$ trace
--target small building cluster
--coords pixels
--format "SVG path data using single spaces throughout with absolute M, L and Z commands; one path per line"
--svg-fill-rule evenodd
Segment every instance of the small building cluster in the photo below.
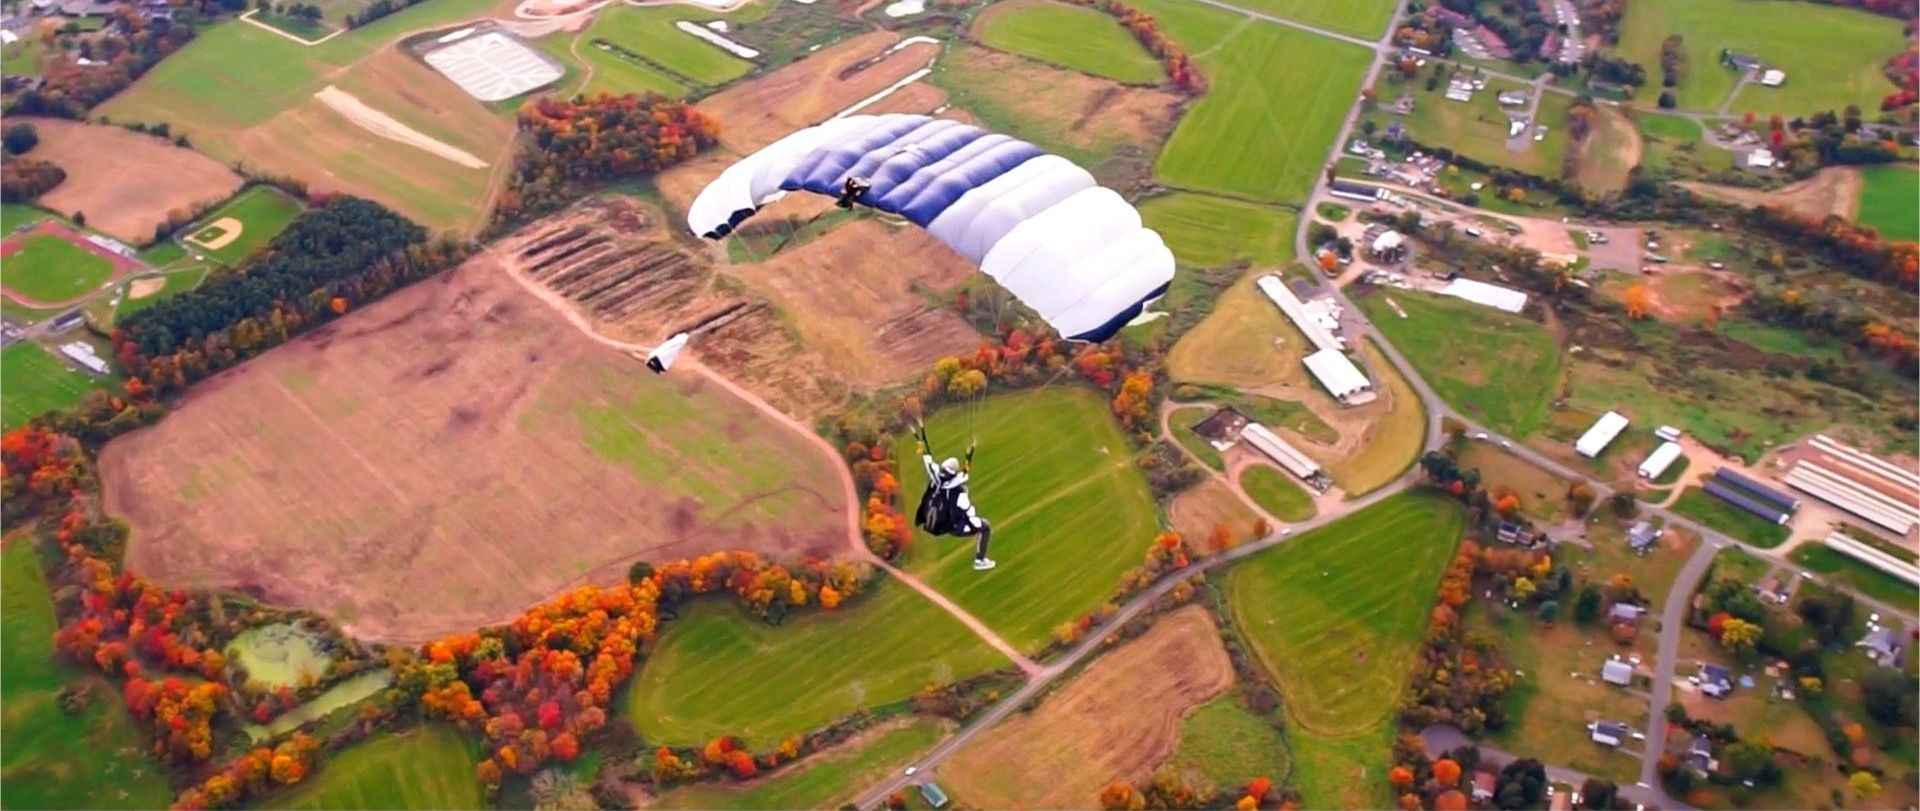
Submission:
M 1910 536 L 1920 524 L 1920 475 L 1836 441 L 1823 434 L 1812 439 L 1806 452 L 1785 476 L 1786 484 L 1902 537 Z
M 109 374 L 111 369 L 108 363 L 97 355 L 92 345 L 79 341 L 64 343 L 59 348 L 60 353 L 72 362 L 94 375 L 105 376 Z
M 1629 528 L 1626 534 L 1626 538 L 1631 550 L 1640 555 L 1650 554 L 1655 548 L 1658 541 L 1664 534 L 1664 530 L 1642 519 Z
M 1324 492 L 1333 482 L 1319 464 L 1293 446 L 1275 432 L 1230 407 L 1221 407 L 1191 427 L 1193 432 L 1218 450 L 1224 452 L 1238 442 L 1243 441 L 1318 492 Z
M 1256 285 L 1301 331 L 1317 350 L 1302 359 L 1311 375 L 1338 400 L 1345 405 L 1357 405 L 1372 401 L 1376 396 L 1370 381 L 1344 353 L 1346 343 L 1338 333 L 1341 310 L 1337 302 L 1329 296 L 1310 303 L 1301 301 L 1281 277 L 1269 274 L 1256 279 Z

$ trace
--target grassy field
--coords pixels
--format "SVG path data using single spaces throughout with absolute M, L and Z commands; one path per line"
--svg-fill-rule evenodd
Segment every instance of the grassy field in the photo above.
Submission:
M 1920 596 L 1920 590 L 1904 581 L 1856 559 L 1826 546 L 1808 543 L 1798 547 L 1789 555 L 1793 562 L 1815 572 L 1827 575 L 1833 580 L 1843 583 L 1869 597 L 1896 605 L 1913 605 Z
M 1519 497 L 1523 513 L 1538 520 L 1556 524 L 1565 516 L 1565 495 L 1570 483 L 1515 455 L 1505 452 L 1488 442 L 1469 440 L 1457 455 L 1461 468 L 1478 469 L 1482 475 L 1482 482 L 1495 492 L 1510 492 Z
M 972 31 L 984 44 L 1005 51 L 1128 84 L 1157 84 L 1165 75 L 1157 61 L 1110 16 L 1091 8 L 1041 0 L 1017 0 L 993 5 L 978 17 Z
M 1618 721 L 1643 731 L 1648 711 L 1647 699 L 1598 680 L 1599 669 L 1609 655 L 1621 649 L 1601 631 L 1583 629 L 1566 622 L 1551 626 L 1541 624 L 1529 613 L 1517 612 L 1490 601 L 1475 604 L 1468 614 L 1467 628 L 1497 636 L 1505 663 L 1522 674 L 1504 700 L 1512 722 L 1489 737 L 1494 744 L 1509 751 L 1523 751 L 1545 762 L 1581 771 L 1627 785 L 1637 780 L 1638 762 L 1633 756 L 1592 743 L 1585 726 L 1592 721 Z M 1652 643 L 1643 644 L 1643 657 L 1651 659 Z
M 662 796 L 652 807 L 670 809 L 790 809 L 839 807 L 910 759 L 939 742 L 949 731 L 943 724 L 924 719 L 915 719 L 903 724 L 880 728 L 859 739 L 815 755 L 793 767 L 741 787 L 713 783 L 675 788 Z
M 741 734 L 758 749 L 770 747 L 784 737 L 813 729 L 859 709 L 906 699 L 925 685 L 944 683 L 1007 664 L 954 618 L 903 585 L 885 580 L 847 606 L 831 612 L 810 611 L 774 627 L 750 615 L 730 601 L 713 600 L 697 603 L 668 625 L 626 694 L 626 715 L 648 740 L 695 745 L 720 734 Z
M 0 421 L 8 430 L 48 411 L 65 408 L 77 403 L 99 383 L 97 379 L 70 366 L 37 343 L 21 340 L 0 351 L 0 387 L 7 393 L 0 403 Z
M 1375 381 L 1376 389 L 1387 391 L 1390 407 L 1374 415 L 1366 437 L 1357 450 L 1331 460 L 1321 459 L 1322 463 L 1349 497 L 1362 495 L 1390 483 L 1413 465 L 1424 447 L 1428 419 L 1425 407 L 1412 387 L 1369 340 L 1363 349 L 1367 367 L 1383 379 Z M 1381 409 L 1377 402 L 1361 408 Z
M 1232 407 L 1250 419 L 1271 428 L 1285 428 L 1297 432 L 1318 443 L 1329 444 L 1338 441 L 1340 434 L 1300 402 L 1244 393 L 1222 386 L 1188 384 L 1178 388 L 1194 396 L 1177 395 L 1184 399 L 1204 400 Z
M 1402 93 L 1412 94 L 1416 105 L 1411 115 L 1399 116 L 1377 109 L 1368 115 L 1383 130 L 1393 121 L 1400 121 L 1414 140 L 1435 148 L 1444 147 L 1489 164 L 1507 166 L 1538 175 L 1558 177 L 1568 143 L 1565 133 L 1570 100 L 1558 94 L 1544 94 L 1534 122 L 1551 128 L 1548 139 L 1538 142 L 1527 140 L 1527 148 L 1516 152 L 1508 148 L 1508 114 L 1526 109 L 1503 107 L 1496 101 L 1499 92 L 1531 90 L 1526 84 L 1490 77 L 1486 88 L 1475 93 L 1469 102 L 1458 102 L 1445 98 L 1445 82 L 1429 92 L 1423 79 L 1383 85 L 1380 97 L 1389 102 Z
M 1164 0 L 1143 3 L 1142 8 L 1159 17 L 1165 31 L 1192 53 L 1212 84 L 1207 94 L 1192 105 L 1161 153 L 1154 172 L 1167 185 L 1262 200 L 1301 203 L 1316 180 L 1341 120 L 1357 91 L 1370 54 L 1365 49 L 1295 29 L 1269 24 L 1247 24 L 1233 14 Z
M 1382 721 L 1371 728 L 1352 735 L 1332 736 L 1296 729 L 1289 733 L 1295 780 L 1307 808 L 1394 808 L 1394 798 L 1386 778 L 1394 732 L 1392 721 Z
M 578 74 L 582 66 L 592 68 L 592 75 L 585 85 L 571 92 L 586 93 L 606 92 L 613 94 L 652 92 L 671 97 L 683 97 L 689 89 L 686 85 L 650 66 L 635 62 L 593 44 L 591 35 L 586 31 L 575 34 L 559 32 L 540 39 L 534 43 L 568 67 L 570 74 Z M 571 87 L 575 80 L 570 77 L 562 81 L 561 86 Z
M 1860 168 L 1863 184 L 1859 205 L 1859 223 L 1877 228 L 1884 238 L 1892 240 L 1920 240 L 1920 173 L 1911 166 L 1874 166 Z
M 1167 765 L 1198 775 L 1215 785 L 1223 787 L 1241 786 L 1259 777 L 1267 777 L 1277 783 L 1289 767 L 1289 755 L 1280 733 L 1269 719 L 1254 715 L 1236 696 L 1229 694 L 1197 708 L 1182 721 L 1179 742 Z
M 971 492 L 978 512 L 994 524 L 992 556 L 1001 566 L 986 574 L 971 570 L 972 540 L 916 536 L 904 559 L 905 568 L 916 573 L 1023 650 L 1034 650 L 1047 641 L 1052 628 L 1097 607 L 1109 595 L 1127 569 L 1137 565 L 1158 527 L 1158 517 L 1144 477 L 1132 461 L 1132 448 L 1108 413 L 1106 401 L 1081 387 L 1058 387 L 990 397 L 978 405 L 944 409 L 929 422 L 928 432 L 942 454 L 958 454 L 969 441 L 979 446 Z M 923 491 L 925 476 L 904 437 L 896 445 L 903 491 L 911 500 Z
M 6 257 L 4 274 L 0 276 L 0 285 L 15 293 L 41 302 L 54 303 L 67 301 L 94 290 L 112 276 L 113 266 L 109 261 L 67 240 L 47 234 L 32 234 L 21 239 L 22 248 Z
M 1405 291 L 1369 295 L 1357 302 L 1386 337 L 1411 361 L 1436 392 L 1453 407 L 1496 430 L 1517 439 L 1530 435 L 1540 426 L 1560 388 L 1563 372 L 1559 348 L 1551 335 L 1541 324 L 1466 301 Z M 1386 303 L 1388 295 L 1407 313 L 1404 319 Z
M 1249 497 L 1264 510 L 1285 521 L 1303 521 L 1313 517 L 1316 513 L 1312 497 L 1286 473 L 1275 468 L 1263 466 L 1247 468 L 1240 476 L 1239 484 Z
M 279 809 L 466 809 L 483 807 L 483 793 L 473 770 L 478 760 L 468 736 L 450 727 L 436 725 L 399 734 L 381 734 L 357 744 L 325 760 L 312 775 L 290 791 L 271 796 L 260 807 Z
M 1294 212 L 1265 205 L 1204 194 L 1174 192 L 1149 198 L 1138 205 L 1145 224 L 1160 233 L 1178 260 L 1187 265 L 1212 266 L 1245 259 L 1259 266 L 1282 264 L 1291 260 L 1297 216 Z
M 1672 511 L 1745 542 L 1764 548 L 1775 548 L 1789 539 L 1790 529 L 1745 511 L 1706 493 L 1698 487 L 1689 487 L 1670 505 Z
M 46 52 L 46 45 L 38 35 L 30 32 L 22 32 L 22 40 L 0 47 L 0 72 L 7 76 L 34 76 L 39 74 L 42 60 Z
M 165 299 L 190 290 L 197 286 L 210 271 L 206 268 L 192 268 L 192 269 L 170 272 L 163 275 L 164 287 L 146 296 L 136 299 L 124 294 L 113 311 L 113 317 L 116 321 L 148 307 Z
M 32 204 L 24 203 L 0 203 L 0 231 L 9 234 L 22 225 L 57 216 L 53 213 Z
M 1256 389 L 1331 404 L 1331 400 L 1306 373 L 1300 360 L 1309 346 L 1303 334 L 1255 287 L 1257 273 L 1249 273 L 1223 293 L 1208 316 L 1180 339 L 1167 356 L 1169 375 L 1177 383 L 1213 384 L 1234 389 Z
M 1625 187 L 1637 162 L 1629 159 L 1642 154 L 1634 148 L 1641 139 L 1633 121 L 1613 107 L 1599 107 L 1593 129 L 1585 142 L 1580 146 L 1576 177 L 1582 188 L 1601 193 L 1617 192 Z M 1584 233 L 1573 232 L 1576 243 L 1584 250 Z
M 1721 51 L 1729 48 L 1757 56 L 1768 67 L 1786 70 L 1787 82 L 1777 89 L 1751 84 L 1732 100 L 1729 112 L 1783 113 L 1790 116 L 1858 104 L 1864 109 L 1877 109 L 1880 98 L 1895 89 L 1880 73 L 1880 65 L 1903 48 L 1900 21 L 1861 11 L 1780 0 L 1652 0 L 1640 3 L 1622 21 L 1620 56 L 1648 67 L 1649 81 L 1638 90 L 1638 101 L 1650 108 L 1662 90 L 1658 66 L 1663 39 L 1676 33 L 1684 38 L 1685 66 L 1676 97 L 1682 110 L 1716 111 L 1739 81 L 1736 72 L 1720 63 Z
M 1376 38 L 1382 34 L 1394 8 L 1392 0 L 1236 0 L 1231 4 L 1247 10 L 1256 11 L 1363 38 Z
M 225 218 L 234 218 L 242 224 L 241 233 L 230 242 L 218 249 L 210 250 L 195 244 L 195 250 L 229 267 L 237 267 L 248 255 L 263 247 L 289 225 L 302 212 L 301 204 L 274 187 L 260 185 L 248 188 L 205 216 L 195 225 L 183 231 L 180 236 L 200 242 L 210 241 L 221 236 L 221 230 L 211 225 Z
M 9 808 L 165 808 L 174 797 L 160 764 L 145 757 L 146 734 L 125 710 L 114 685 L 56 661 L 51 640 L 57 625 L 52 596 L 29 538 L 10 539 L 0 557 L 0 651 L 0 733 L 7 741 L 0 753 L 0 780 L 4 780 Z M 60 707 L 59 692 L 74 680 L 83 680 L 91 689 L 92 699 L 80 713 L 69 714 Z
M 1191 453 L 1201 463 L 1215 470 L 1224 470 L 1224 463 L 1220 453 L 1210 443 L 1193 432 L 1192 426 L 1212 412 L 1214 408 L 1196 406 L 1180 408 L 1169 414 L 1169 423 L 1174 439 Z
M 579 46 L 582 53 L 589 51 L 593 39 L 604 39 L 644 55 L 684 77 L 709 86 L 721 85 L 743 76 L 752 69 L 752 65 L 715 46 L 677 29 L 673 23 L 688 18 L 686 11 L 669 7 L 648 8 L 616 6 L 599 14 Z M 604 54 L 612 59 L 625 62 L 612 54 Z

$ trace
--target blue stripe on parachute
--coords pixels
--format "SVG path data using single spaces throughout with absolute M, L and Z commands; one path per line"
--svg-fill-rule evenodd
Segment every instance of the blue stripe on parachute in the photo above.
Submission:
M 840 183 L 849 169 L 870 153 L 893 142 L 925 124 L 927 119 L 920 116 L 903 116 L 897 119 L 877 121 L 874 127 L 849 138 L 845 141 L 817 149 L 800 158 L 779 187 L 783 190 L 790 191 L 801 189 L 836 197 L 841 191 Z
M 876 207 L 895 212 L 924 228 L 968 192 L 1029 160 L 1046 153 L 1042 149 L 1029 143 L 1001 135 L 993 135 L 974 141 L 969 147 L 924 168 L 906 182 L 881 196 L 869 195 Z
M 785 190 L 804 190 L 828 196 L 839 196 L 848 177 L 862 177 L 871 184 L 859 202 L 882 211 L 901 215 L 923 228 L 969 191 L 1045 152 L 1033 144 L 948 120 L 904 116 L 898 120 L 885 120 L 847 142 L 822 147 L 800 158 L 780 186 Z

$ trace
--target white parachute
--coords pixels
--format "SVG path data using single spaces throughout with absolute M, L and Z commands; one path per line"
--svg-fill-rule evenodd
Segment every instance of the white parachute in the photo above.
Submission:
M 670 369 L 672 365 L 684 349 L 690 337 L 685 331 L 672 336 L 654 348 L 647 356 L 646 365 L 657 374 L 663 373 Z

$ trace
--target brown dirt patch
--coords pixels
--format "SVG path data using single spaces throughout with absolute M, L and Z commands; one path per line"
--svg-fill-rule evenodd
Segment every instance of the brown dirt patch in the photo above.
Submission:
M 903 86 L 884 98 L 865 108 L 861 112 L 871 114 L 898 113 L 911 113 L 926 114 L 938 109 L 947 103 L 947 93 L 923 80 Z
M 68 173 L 64 182 L 38 200 L 46 207 L 69 216 L 82 211 L 89 226 L 132 245 L 151 242 L 155 228 L 165 220 L 169 211 L 193 209 L 197 204 L 215 203 L 233 194 L 244 182 L 233 170 L 194 150 L 177 147 L 165 140 L 113 126 L 90 125 L 67 120 L 36 118 L 24 119 L 37 127 L 41 140 L 30 156 L 57 164 Z
M 665 560 L 723 548 L 751 548 L 782 556 L 833 552 L 844 547 L 846 507 L 829 460 L 798 435 L 696 376 L 653 376 L 621 353 L 593 342 L 517 285 L 488 254 L 440 277 L 420 283 L 198 386 L 163 423 L 111 442 L 100 458 L 108 508 L 134 525 L 128 564 L 167 585 L 236 588 L 271 602 L 321 611 L 360 637 L 411 643 L 505 620 L 526 606 L 576 584 L 616 582 L 633 560 Z
M 1647 303 L 1649 314 L 1662 321 L 1690 325 L 1702 323 L 1711 309 L 1727 312 L 1736 307 L 1750 295 L 1750 286 L 1743 277 L 1731 271 L 1714 271 L 1710 269 L 1667 266 L 1651 276 L 1616 276 L 1601 288 L 1603 292 L 1619 301 L 1625 302 L 1626 291 L 1636 284 L 1644 284 L 1649 294 Z
M 924 68 L 938 51 L 938 46 L 920 42 L 886 55 L 885 51 L 902 38 L 896 32 L 876 31 L 848 40 L 765 75 L 708 97 L 697 106 L 725 123 L 719 138 L 723 145 L 741 154 L 751 152 L 793 131 L 814 124 L 878 92 L 916 70 Z
M 1700 182 L 1683 182 L 1679 184 L 1690 190 L 1712 198 L 1752 207 L 1765 205 L 1788 210 L 1811 218 L 1822 219 L 1831 214 L 1850 220 L 1857 216 L 1862 180 L 1858 171 L 1850 167 L 1832 167 L 1821 171 L 1808 179 L 1788 184 L 1775 190 L 1756 189 Z
M 973 808 L 1091 808 L 1101 788 L 1114 779 L 1141 780 L 1172 753 L 1178 741 L 1180 721 L 1190 710 L 1227 691 L 1234 675 L 1211 617 L 1196 605 L 1166 615 L 1146 634 L 1111 651 L 1032 712 L 1001 724 L 958 752 L 939 772 L 954 795 Z
M 158 277 L 137 279 L 129 285 L 127 296 L 130 300 L 144 299 L 157 293 L 164 289 L 166 285 L 166 279 Z
M 789 248 L 760 263 L 738 267 L 734 272 L 793 314 L 799 331 L 809 344 L 854 383 L 868 385 L 895 382 L 908 374 L 923 371 L 939 358 L 971 350 L 980 345 L 981 337 L 953 311 L 929 305 L 921 291 L 943 294 L 969 279 L 975 268 L 917 228 L 885 224 L 874 218 L 848 222 L 797 248 Z M 778 216 L 774 210 L 761 216 Z
M 1173 528 L 1184 536 L 1199 542 L 1210 537 L 1216 525 L 1224 523 L 1231 528 L 1235 542 L 1251 537 L 1253 526 L 1257 519 L 1256 514 L 1247 507 L 1230 487 L 1220 480 L 1209 477 L 1200 484 L 1182 493 L 1173 500 L 1169 507 L 1170 517 Z

